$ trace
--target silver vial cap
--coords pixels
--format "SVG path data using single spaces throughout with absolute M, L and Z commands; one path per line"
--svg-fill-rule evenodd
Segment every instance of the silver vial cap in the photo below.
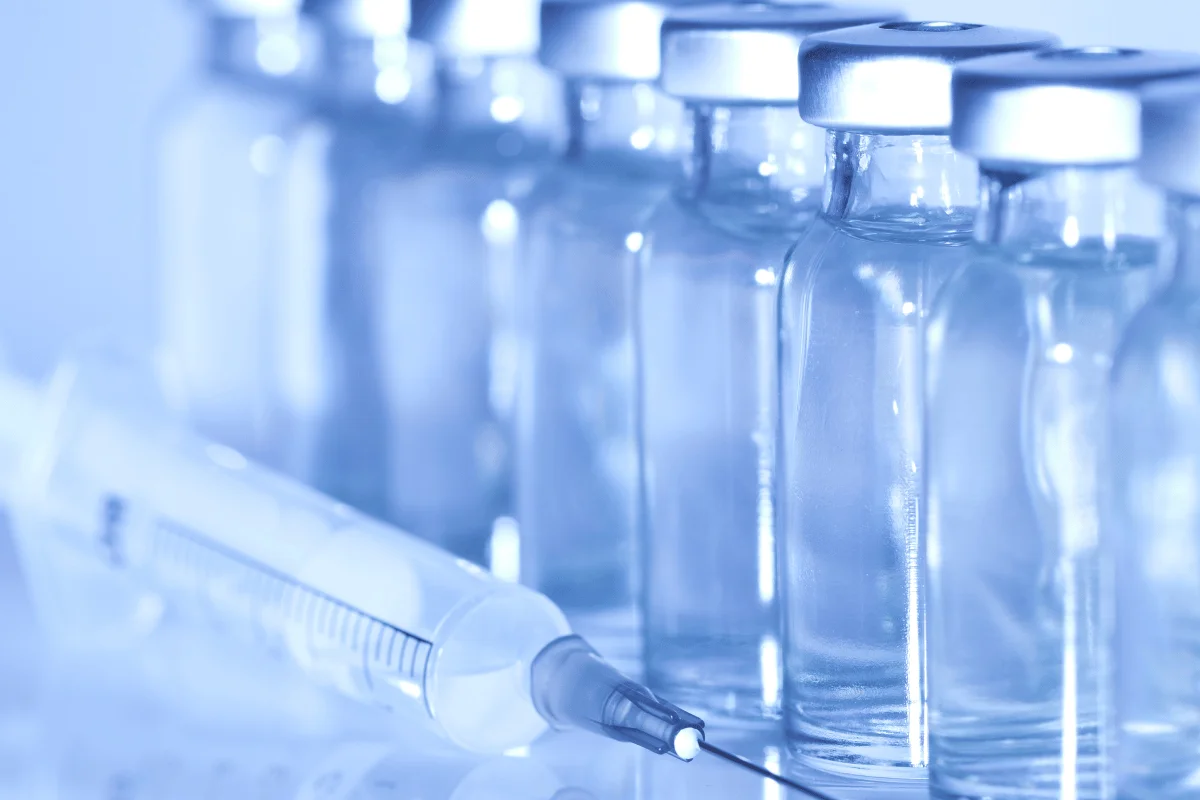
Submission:
M 391 38 L 404 36 L 408 31 L 411 19 L 410 0 L 304 0 L 304 11 L 306 15 L 318 19 L 347 36 L 366 38 Z
M 982 162 L 1000 165 L 1093 165 L 1131 163 L 1141 155 L 1141 93 L 1151 82 L 1200 73 L 1200 56 L 1182 53 L 1157 52 L 1101 47 L 1083 47 L 994 56 L 969 62 L 956 69 L 953 78 L 953 122 L 950 137 L 955 148 Z
M 813 34 L 871 22 L 903 18 L 903 13 L 893 9 L 844 7 L 826 3 L 726 4 L 674 9 L 662 28 L 662 65 L 661 86 L 666 93 L 693 102 L 769 104 L 795 104 L 800 92 L 796 60 L 802 40 Z
M 1146 182 L 1171 192 L 1200 198 L 1200 78 L 1165 82 L 1148 90 L 1143 97 L 1141 122 L 1142 152 L 1140 162 L 1140 174 Z
M 543 64 L 564 77 L 622 81 L 652 81 L 658 79 L 660 68 L 660 32 L 671 2 L 646 2 L 642 0 L 543 0 L 541 10 L 541 37 L 539 57 Z
M 799 57 L 801 79 L 800 116 L 807 122 L 824 128 L 871 133 L 916 134 L 922 133 L 947 134 L 951 121 L 951 74 L 956 65 L 969 59 L 1010 52 L 1042 49 L 1059 44 L 1055 35 L 1040 31 L 951 22 L 913 21 L 862 26 L 810 36 L 804 43 Z
M 412 22 L 410 34 L 413 38 L 430 44 L 439 55 L 469 57 L 510 56 L 532 55 L 537 52 L 539 37 L 539 0 L 412 0 Z

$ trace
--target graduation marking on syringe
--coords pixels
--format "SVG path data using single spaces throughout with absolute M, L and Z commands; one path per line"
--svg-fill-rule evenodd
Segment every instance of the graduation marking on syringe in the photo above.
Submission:
M 161 520 L 155 527 L 156 533 L 154 550 L 156 555 L 197 575 L 234 567 L 247 573 L 247 592 L 260 599 L 269 608 L 277 610 L 287 619 L 298 621 L 310 632 L 337 641 L 363 656 L 363 667 L 367 680 L 371 680 L 368 668 L 371 662 L 380 663 L 403 676 L 424 681 L 433 647 L 431 641 L 391 624 L 279 571 L 209 539 L 202 534 L 173 521 Z M 380 658 L 384 636 L 390 636 L 385 659 Z M 372 632 L 377 630 L 374 647 L 371 640 Z M 396 653 L 396 640 L 402 641 L 400 649 Z

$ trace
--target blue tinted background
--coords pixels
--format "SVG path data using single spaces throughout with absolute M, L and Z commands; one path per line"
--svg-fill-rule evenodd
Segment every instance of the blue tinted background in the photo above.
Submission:
M 0 339 L 14 364 L 27 373 L 40 374 L 50 366 L 65 341 L 97 326 L 106 326 L 127 338 L 149 337 L 152 332 L 153 265 L 149 226 L 152 215 L 149 144 L 153 117 L 196 59 L 194 0 L 3 0 L 0 4 L 0 248 Z M 913 18 L 938 17 L 1045 28 L 1058 32 L 1068 44 L 1119 44 L 1129 46 L 1195 48 L 1200 27 L 1200 2 L 1179 0 L 899 0 Z M 119 299 L 97 304 L 98 297 Z
M 100 327 L 127 341 L 145 341 L 153 335 L 154 266 L 150 222 L 153 217 L 150 146 L 153 118 L 196 59 L 197 25 L 186 0 L 0 0 L 0 343 L 13 367 L 34 376 L 44 375 L 67 342 Z M 1129 46 L 1195 48 L 1200 27 L 1200 3 L 1190 0 L 911 0 L 904 4 L 912 18 L 945 18 L 1053 29 L 1069 44 L 1117 44 Z M 6 535 L 0 535 L 0 668 L 12 662 L 26 663 L 15 644 L 31 630 Z M 21 681 L 0 681 L 0 706 L 22 694 Z

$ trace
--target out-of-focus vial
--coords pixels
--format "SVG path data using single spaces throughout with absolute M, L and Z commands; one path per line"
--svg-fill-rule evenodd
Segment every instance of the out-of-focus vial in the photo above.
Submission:
M 318 58 L 315 34 L 297 14 L 299 0 L 205 0 L 203 74 L 170 104 L 160 130 L 157 154 L 157 253 L 159 276 L 159 343 L 164 359 L 168 396 L 197 430 L 273 467 L 299 473 L 292 445 L 309 434 L 292 423 L 301 409 L 289 408 L 281 369 L 288 363 L 293 333 L 283 322 L 280 292 L 286 260 L 282 222 L 288 202 L 287 173 L 291 132 L 309 110 Z
M 1112 484 L 1111 527 L 1101 532 L 1114 546 L 1117 584 L 1116 689 L 1120 724 L 1117 797 L 1127 800 L 1182 800 L 1196 797 L 1200 760 L 1200 504 L 1200 273 L 1200 80 L 1170 82 L 1147 93 L 1143 104 L 1141 178 L 1169 194 L 1169 228 L 1160 262 L 1172 271 L 1167 283 L 1135 317 L 1127 329 L 1114 363 L 1111 387 L 1111 463 Z
M 928 320 L 926 383 L 926 476 L 924 508 L 928 529 L 931 784 L 935 797 L 1004 800 L 1042 796 L 1098 800 L 1111 797 L 1111 587 L 1101 559 L 1102 513 L 1108 494 L 1104 475 L 1109 373 L 1122 331 L 1158 283 L 1159 202 L 1133 174 L 1140 148 L 1138 91 L 1152 80 L 1197 72 L 1200 57 L 1097 47 L 990 57 L 963 65 L 954 72 L 952 144 L 980 162 L 981 205 L 970 259 L 942 288 Z
M 374 288 L 374 355 L 382 386 L 389 467 L 389 516 L 409 530 L 478 563 L 485 563 L 494 533 L 497 564 L 514 561 L 509 427 L 517 377 L 514 276 L 522 220 L 519 210 L 559 134 L 561 111 L 554 82 L 536 61 L 539 3 L 535 0 L 414 0 L 411 36 L 434 47 L 437 98 L 418 167 L 406 178 L 377 185 L 378 226 L 362 243 L 379 266 Z
M 639 433 L 644 541 L 644 650 L 648 682 L 655 690 L 709 716 L 755 721 L 779 717 L 781 683 L 774 496 L 776 397 L 777 284 L 788 248 L 817 215 L 823 170 L 822 133 L 798 119 L 796 54 L 803 38 L 812 32 L 898 16 L 893 12 L 806 5 L 789 7 L 754 4 L 676 10 L 663 25 L 661 87 L 687 104 L 693 148 L 678 188 L 653 214 L 640 249 L 638 315 Z
M 784 277 L 780 298 L 781 430 L 780 521 L 784 555 L 785 635 L 785 720 L 790 749 L 800 760 L 822 769 L 898 779 L 923 779 L 928 758 L 924 559 L 922 390 L 927 316 L 936 289 L 966 260 L 977 199 L 976 164 L 950 149 L 950 71 L 965 58 L 1052 45 L 1055 37 L 1041 32 L 947 22 L 900 22 L 858 27 L 808 38 L 800 52 L 802 118 L 827 130 L 824 205 L 815 224 L 795 246 Z
M 319 83 L 319 101 L 312 116 L 293 134 L 287 164 L 286 279 L 277 283 L 280 334 L 289 343 L 277 366 L 289 408 L 304 410 L 303 425 L 292 426 L 308 434 L 291 442 L 303 478 L 326 493 L 374 515 L 387 517 L 388 471 L 387 431 L 376 341 L 377 289 L 387 265 L 377 239 L 389 224 L 386 187 L 405 181 L 418 168 L 433 102 L 433 53 L 428 46 L 408 39 L 409 0 L 305 0 L 303 11 L 319 30 L 323 65 Z
M 515 431 L 516 516 L 520 526 L 520 573 L 522 581 L 549 595 L 567 612 L 574 628 L 629 674 L 640 671 L 640 631 L 637 608 L 637 469 L 635 419 L 634 299 L 637 255 L 643 247 L 645 219 L 666 193 L 679 168 L 684 132 L 682 104 L 656 89 L 660 59 L 660 28 L 669 5 L 633 0 L 543 0 L 540 60 L 564 80 L 569 142 L 559 164 L 542 178 L 525 208 L 529 241 L 517 280 L 522 348 Z

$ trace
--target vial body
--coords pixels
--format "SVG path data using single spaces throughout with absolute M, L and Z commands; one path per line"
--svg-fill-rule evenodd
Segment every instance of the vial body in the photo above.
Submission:
M 922 553 L 926 522 L 922 509 L 925 346 L 930 305 L 940 286 L 964 262 L 974 202 L 973 166 L 952 151 L 945 136 L 890 137 L 829 132 L 825 212 L 792 253 L 781 295 L 781 521 L 784 537 L 786 609 L 786 728 L 792 752 L 822 769 L 901 778 L 923 778 L 927 757 L 926 595 Z
M 687 181 L 652 217 L 642 255 L 639 317 L 640 425 L 645 542 L 645 654 L 648 683 L 655 691 L 705 713 L 746 721 L 778 718 L 781 687 L 774 500 L 776 392 L 777 284 L 790 243 L 811 221 L 817 208 L 813 183 L 820 172 L 820 133 L 796 119 L 790 109 L 770 107 L 697 108 L 692 113 L 695 146 Z
M 297 393 L 312 398 L 317 426 L 310 448 L 308 479 L 315 487 L 378 518 L 388 518 L 389 465 L 387 426 L 377 333 L 381 313 L 404 313 L 378 305 L 378 294 L 386 276 L 388 250 L 377 245 L 388 224 L 390 188 L 403 183 L 418 169 L 432 101 L 432 52 L 408 42 L 395 63 L 377 63 L 378 41 L 338 36 L 335 30 L 326 30 L 330 62 L 322 105 L 299 132 L 293 174 L 322 191 L 322 203 L 311 219 L 292 219 L 289 230 L 322 230 L 321 247 L 301 253 L 292 266 L 293 275 L 313 274 L 305 300 L 316 307 L 321 323 L 308 348 L 310 357 L 293 365 Z M 404 94 L 388 94 L 391 85 L 380 78 L 385 75 L 407 87 Z M 290 326 L 301 334 L 313 327 Z
M 199 431 L 284 471 L 372 515 L 383 518 L 388 510 L 385 426 L 374 339 L 375 293 L 379 279 L 377 254 L 364 233 L 381 227 L 379 189 L 415 170 L 429 113 L 432 54 L 395 37 L 372 39 L 325 23 L 318 30 L 324 62 L 322 76 L 307 83 L 304 95 L 265 94 L 272 102 L 261 106 L 264 90 L 225 79 L 214 100 L 198 104 L 169 142 L 166 243 L 172 246 L 164 306 L 164 324 L 176 398 Z M 247 58 L 241 38 L 227 42 L 227 59 Z M 233 191 L 234 177 L 250 186 Z M 272 124 L 280 132 L 260 134 Z
M 320 200 L 312 193 L 291 190 L 289 165 L 296 143 L 294 136 L 312 105 L 311 83 L 298 76 L 303 64 L 273 62 L 264 41 L 286 40 L 297 54 L 311 45 L 293 18 L 288 29 L 274 31 L 252 20 L 213 18 L 207 24 L 208 71 L 168 108 L 161 125 L 157 155 L 159 294 L 159 340 L 169 366 L 168 385 L 172 402 L 195 429 L 281 469 L 304 475 L 306 447 L 313 435 L 312 410 L 288 396 L 284 369 L 294 344 L 280 327 L 286 318 L 302 341 L 312 319 L 287 318 L 308 310 L 288 309 L 289 289 L 287 217 Z M 314 241 L 294 243 L 303 248 L 320 246 Z M 319 230 L 303 235 L 320 238 Z
M 438 65 L 439 102 L 419 167 L 407 175 L 375 186 L 376 224 L 362 226 L 363 246 L 376 265 L 374 295 L 374 352 L 383 398 L 389 472 L 388 515 L 412 531 L 477 563 L 486 563 L 489 540 L 496 523 L 511 517 L 510 428 L 517 367 L 513 278 L 521 223 L 519 208 L 550 152 L 549 78 L 529 59 L 447 60 Z
M 670 178 L 679 171 L 676 155 L 682 133 L 682 106 L 645 83 L 599 84 L 584 82 L 572 85 L 566 93 L 572 133 L 566 156 L 539 184 L 528 204 L 528 249 L 518 281 L 518 307 L 523 309 L 521 374 L 516 413 L 516 476 L 522 581 L 548 595 L 566 611 L 575 629 L 628 674 L 640 672 L 640 629 L 637 605 L 637 496 L 635 328 L 636 260 L 644 244 L 646 218 L 668 191 Z
M 1195 469 L 1200 451 L 1200 420 L 1193 400 L 1200 349 L 1194 321 L 1200 294 L 1197 276 L 1200 272 L 1200 208 L 1194 199 L 1177 198 L 1172 205 L 1167 263 L 1174 262 L 1175 274 L 1170 284 L 1143 309 L 1129 326 L 1113 369 L 1111 414 L 1114 493 L 1113 520 L 1117 573 L 1117 706 L 1121 723 L 1118 798 L 1188 798 L 1195 792 L 1192 780 L 1200 762 L 1200 643 L 1194 633 L 1200 626 L 1200 573 L 1195 567 L 1200 549 L 1200 518 L 1191 497 L 1196 483 Z
M 927 395 L 928 512 L 931 595 L 930 648 L 933 727 L 931 781 L 935 797 L 1022 798 L 1032 796 L 1111 797 L 1111 582 L 1103 555 L 1108 374 L 1121 332 L 1157 283 L 1156 246 L 1126 209 L 1154 209 L 1155 203 L 1138 190 L 1126 169 L 1057 169 L 1016 178 L 984 173 L 986 213 L 980 215 L 979 243 L 970 262 L 941 293 L 931 323 Z

